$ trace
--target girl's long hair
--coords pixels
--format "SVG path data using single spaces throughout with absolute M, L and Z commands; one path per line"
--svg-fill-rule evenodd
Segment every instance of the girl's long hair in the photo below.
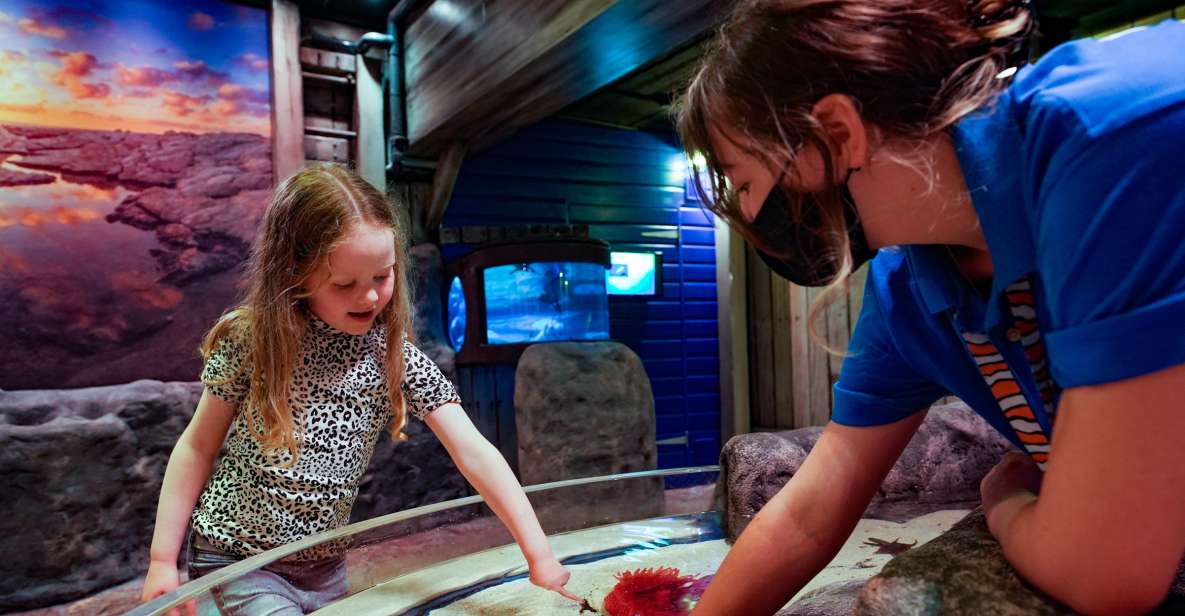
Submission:
M 386 331 L 385 367 L 388 378 L 392 416 L 389 431 L 393 439 L 405 440 L 406 409 L 400 385 L 404 375 L 403 338 L 411 336 L 405 239 L 393 207 L 382 193 L 348 169 L 331 163 L 307 167 L 280 183 L 266 209 L 246 269 L 246 298 L 240 305 L 225 313 L 207 334 L 201 345 L 202 356 L 207 358 L 225 337 L 238 341 L 246 350 L 236 379 L 249 370 L 249 390 L 244 401 L 248 427 L 265 448 L 290 451 L 291 463 L 295 464 L 303 435 L 297 433 L 289 403 L 291 377 L 309 319 L 305 282 L 356 225 L 364 223 L 391 229 L 396 258 L 393 268 L 394 288 L 392 299 L 375 319 Z
M 775 179 L 794 166 L 794 157 L 806 147 L 814 147 L 821 155 L 828 187 L 808 200 L 791 192 L 791 220 L 802 220 L 802 208 L 818 202 L 820 227 L 814 230 L 829 248 L 818 258 L 833 261 L 838 273 L 810 310 L 811 334 L 818 341 L 813 324 L 829 300 L 841 296 L 852 268 L 846 222 L 843 213 L 842 186 L 830 184 L 837 178 L 832 155 L 835 145 L 811 113 L 814 103 L 830 93 L 846 94 L 881 138 L 908 146 L 951 126 L 971 112 L 986 105 L 1008 84 L 999 77 L 1036 28 L 1027 0 L 741 0 L 718 31 L 690 84 L 676 103 L 676 126 L 691 160 L 702 156 L 706 169 L 694 169 L 693 182 L 703 203 L 759 248 L 777 254 L 781 249 L 763 246 L 740 211 L 739 200 L 727 181 L 711 135 L 722 126 L 757 149 L 747 151 L 768 165 Z M 799 178 L 787 173 L 791 186 Z M 911 160 L 925 167 L 928 161 Z

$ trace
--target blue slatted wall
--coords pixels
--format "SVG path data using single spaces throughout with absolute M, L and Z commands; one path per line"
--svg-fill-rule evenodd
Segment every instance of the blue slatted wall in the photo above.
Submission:
M 719 454 L 720 414 L 714 239 L 713 226 L 686 185 L 686 164 L 681 150 L 669 139 L 652 134 L 551 119 L 528 128 L 505 140 L 464 160 L 443 224 L 449 228 L 467 225 L 588 224 L 590 236 L 610 242 L 615 250 L 637 249 L 662 252 L 663 295 L 653 298 L 610 296 L 611 337 L 630 346 L 641 357 L 651 381 L 656 404 L 658 440 L 686 438 L 686 444 L 659 445 L 660 468 L 716 463 Z M 454 259 L 468 249 L 460 244 L 443 246 L 445 260 Z

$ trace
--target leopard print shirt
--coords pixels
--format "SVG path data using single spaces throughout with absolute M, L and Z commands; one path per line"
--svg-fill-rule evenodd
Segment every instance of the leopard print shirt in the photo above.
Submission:
M 292 378 L 289 401 L 298 435 L 303 433 L 303 442 L 295 466 L 285 467 L 292 457 L 287 451 L 263 450 L 246 421 L 259 419 L 258 409 L 238 406 L 221 462 L 198 499 L 192 519 L 194 529 L 218 549 L 244 558 L 347 523 L 361 480 L 378 439 L 392 420 L 385 369 L 386 329 L 377 325 L 360 337 L 344 333 L 313 317 L 304 336 Z M 441 405 L 460 400 L 454 387 L 433 362 L 410 342 L 403 340 L 405 374 L 401 387 L 409 414 L 421 420 Z M 247 398 L 250 370 L 243 364 L 246 349 L 240 341 L 224 339 L 206 361 L 201 378 L 211 395 L 237 405 Z M 336 556 L 343 546 L 325 545 L 296 554 L 292 559 L 306 561 Z

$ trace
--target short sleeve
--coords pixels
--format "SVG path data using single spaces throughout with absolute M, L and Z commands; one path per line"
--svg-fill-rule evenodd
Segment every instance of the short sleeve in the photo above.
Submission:
M 943 387 L 913 369 L 899 351 L 891 337 L 889 325 L 880 304 L 871 273 L 865 288 L 862 308 L 838 380 L 833 388 L 834 405 L 831 419 L 837 423 L 850 426 L 873 426 L 893 423 L 929 406 L 948 393 Z
M 432 360 L 408 340 L 404 340 L 403 346 L 405 366 L 405 370 L 401 388 L 410 413 L 422 421 L 427 415 L 441 406 L 450 402 L 459 403 L 460 399 L 455 387 Z
M 1037 200 L 1037 269 L 1042 282 L 1049 323 L 1044 333 L 1054 377 L 1062 387 L 1100 384 L 1141 375 L 1185 362 L 1185 182 L 1181 175 L 1181 143 L 1185 143 L 1185 104 L 1127 123 L 1099 137 L 1080 130 L 1058 148 L 1041 178 L 1032 178 Z
M 212 394 L 227 402 L 239 404 L 247 397 L 250 380 L 250 370 L 245 361 L 247 348 L 243 342 L 229 334 L 222 337 L 206 359 L 202 370 L 201 381 Z

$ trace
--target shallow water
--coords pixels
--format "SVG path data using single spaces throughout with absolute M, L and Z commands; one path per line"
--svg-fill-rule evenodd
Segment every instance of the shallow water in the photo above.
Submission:
M 555 594 L 534 587 L 526 579 L 526 568 L 517 546 L 510 544 L 454 559 L 397 576 L 316 612 L 318 616 L 420 615 L 427 614 L 446 616 L 473 614 L 487 616 L 580 614 L 580 606 Z M 682 574 L 700 576 L 715 573 L 730 547 L 723 541 L 716 512 L 642 520 L 553 535 L 549 538 L 556 554 L 573 572 L 567 589 L 586 599 L 598 611 L 616 582 L 615 573 L 649 567 L 677 567 Z M 869 578 L 893 556 L 881 547 L 886 543 L 919 545 L 939 535 L 967 513 L 965 509 L 931 513 L 903 523 L 868 519 L 862 520 L 834 560 L 794 598 L 827 584 Z
M 580 614 L 579 605 L 556 594 L 536 588 L 526 580 L 526 567 L 516 545 L 511 544 L 455 559 L 399 576 L 317 612 L 318 616 L 371 614 L 498 615 L 523 614 Z M 553 535 L 549 539 L 556 554 L 573 572 L 567 590 L 588 599 L 593 607 L 599 609 L 605 596 L 616 583 L 614 573 L 648 567 L 678 567 L 683 574 L 706 575 L 716 571 L 728 550 L 715 512 L 642 520 Z
M 106 220 L 122 200 L 136 191 L 118 183 L 77 177 L 53 171 L 27 169 L 13 163 L 21 158 L 13 155 L 0 161 L 0 167 L 13 171 L 51 175 L 53 183 L 0 188 L 0 296 L 10 299 L 0 306 L 0 325 L 16 334 L 0 355 L 0 388 L 76 387 L 132 381 L 143 377 L 164 380 L 192 379 L 201 366 L 195 350 L 201 334 L 235 296 L 235 272 L 218 273 L 184 288 L 160 281 L 162 274 L 152 251 L 162 248 L 153 232 Z

